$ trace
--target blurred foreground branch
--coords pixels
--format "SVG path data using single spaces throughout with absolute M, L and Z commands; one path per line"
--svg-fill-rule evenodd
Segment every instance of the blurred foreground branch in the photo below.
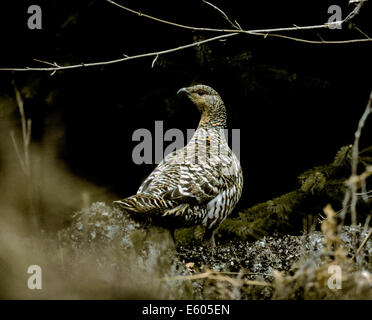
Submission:
M 22 134 L 23 144 L 23 156 L 22 156 L 17 143 L 15 136 L 14 131 L 11 131 L 10 134 L 14 148 L 23 171 L 26 176 L 30 176 L 31 170 L 30 165 L 29 152 L 29 148 L 31 137 L 31 123 L 32 125 L 31 119 L 26 119 L 24 108 L 24 103 L 20 93 L 13 82 L 16 97 L 16 101 L 21 119 Z
M 366 188 L 366 180 L 372 173 L 372 166 L 367 167 L 367 168 L 362 174 L 358 175 L 357 168 L 358 170 L 359 156 L 359 143 L 362 131 L 362 130 L 369 115 L 372 111 L 372 90 L 365 110 L 362 116 L 359 121 L 357 129 L 355 133 L 355 137 L 352 150 L 351 175 L 347 182 L 347 189 L 343 203 L 343 208 L 340 216 L 343 221 L 350 206 L 352 224 L 356 225 L 357 221 L 356 204 L 357 204 L 358 196 L 357 192 L 360 187 L 364 191 Z

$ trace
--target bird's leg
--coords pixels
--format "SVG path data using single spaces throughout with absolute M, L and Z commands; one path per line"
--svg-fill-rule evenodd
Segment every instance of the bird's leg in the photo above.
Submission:
M 173 241 L 176 246 L 175 232 L 175 228 L 170 228 L 169 231 L 173 240 Z
M 216 247 L 214 233 L 215 230 L 213 229 L 206 229 L 206 230 L 204 234 L 203 244 L 210 247 Z

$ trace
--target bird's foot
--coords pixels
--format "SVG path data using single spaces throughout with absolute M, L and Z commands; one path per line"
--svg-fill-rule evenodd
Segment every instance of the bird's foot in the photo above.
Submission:
M 215 239 L 214 235 L 214 231 L 207 229 L 204 236 L 203 245 L 209 247 L 213 248 L 216 247 Z

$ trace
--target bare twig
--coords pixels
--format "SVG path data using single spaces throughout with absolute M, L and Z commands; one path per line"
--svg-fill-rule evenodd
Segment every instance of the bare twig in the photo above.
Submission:
M 292 27 L 272 28 L 264 29 L 246 30 L 238 28 L 234 25 L 235 29 L 212 28 L 206 27 L 198 27 L 187 25 L 177 23 L 145 14 L 122 5 L 115 2 L 111 0 L 105 0 L 108 2 L 122 9 L 135 14 L 142 17 L 162 23 L 181 28 L 196 31 L 204 31 L 226 33 L 244 33 L 256 35 L 256 34 L 276 32 L 294 31 L 303 30 L 328 29 L 332 25 L 339 25 L 343 23 L 343 21 L 338 21 L 319 25 L 307 26 L 299 26 L 295 25 Z
M 152 62 L 151 67 L 152 69 L 154 67 L 157 60 L 159 56 L 160 55 L 156 55 Z
M 265 273 L 249 272 L 239 272 L 223 271 L 219 271 L 219 273 L 224 274 L 225 274 L 244 275 L 242 276 L 246 275 L 250 276 L 254 275 L 258 275 L 262 276 L 273 277 L 273 275 L 271 274 Z
M 29 148 L 31 137 L 31 119 L 26 119 L 24 108 L 24 103 L 20 93 L 15 84 L 13 83 L 14 88 L 16 97 L 16 100 L 20 115 L 21 119 L 22 134 L 23 140 L 23 158 L 21 155 L 13 132 L 10 133 L 14 147 L 20 162 L 23 171 L 24 171 L 25 175 L 29 176 L 31 171 L 30 165 L 29 152 Z
M 11 131 L 10 133 L 10 137 L 11 137 L 14 148 L 19 162 L 21 166 L 22 170 L 26 176 L 27 174 L 27 170 L 20 152 L 18 146 L 15 136 L 14 131 Z
M 203 1 L 218 10 L 234 27 L 234 29 L 223 29 L 203 27 L 196 27 L 177 23 L 151 16 L 121 5 L 111 0 L 105 0 L 109 3 L 129 12 L 136 14 L 139 16 L 172 26 L 197 31 L 219 32 L 224 34 L 219 36 L 213 37 L 200 41 L 181 46 L 160 51 L 134 55 L 130 56 L 124 55 L 124 58 L 120 58 L 112 60 L 89 63 L 83 63 L 63 66 L 59 65 L 55 62 L 53 63 L 41 60 L 33 59 L 36 61 L 49 65 L 49 67 L 34 67 L 16 68 L 8 67 L 0 68 L 0 71 L 44 71 L 51 72 L 51 76 L 57 71 L 81 68 L 108 65 L 141 58 L 153 56 L 154 57 L 170 53 L 201 45 L 210 42 L 223 39 L 240 34 L 247 34 L 256 36 L 271 37 L 276 37 L 294 41 L 312 44 L 345 44 L 361 42 L 368 42 L 372 41 L 371 38 L 356 39 L 333 41 L 325 41 L 327 40 L 317 41 L 304 39 L 278 34 L 278 32 L 283 32 L 303 30 L 327 29 L 332 25 L 341 25 L 347 20 L 338 21 L 319 25 L 305 26 L 299 26 L 295 25 L 291 27 L 261 29 L 249 30 L 243 30 L 237 22 L 233 23 L 221 9 L 204 0 Z M 349 21 L 355 14 L 350 19 L 349 15 Z
M 265 37 L 264 38 L 270 37 L 274 37 L 286 39 L 309 44 L 347 44 L 354 43 L 367 42 L 371 42 L 372 40 L 372 39 L 368 38 L 358 39 L 338 40 L 326 41 L 328 40 L 311 40 L 295 37 L 288 36 L 280 34 L 272 33 L 265 33 L 267 34 L 260 33 L 256 33 L 256 35 L 260 35 Z
M 11 139 L 20 164 L 23 172 L 25 176 L 25 181 L 28 198 L 29 206 L 29 219 L 30 225 L 37 228 L 39 224 L 38 217 L 37 218 L 38 208 L 37 200 L 38 198 L 37 190 L 35 187 L 33 179 L 31 162 L 30 159 L 30 154 L 31 132 L 32 124 L 31 119 L 27 119 L 24 110 L 24 103 L 21 94 L 13 81 L 14 88 L 16 101 L 18 108 L 21 120 L 21 128 L 22 132 L 23 148 L 22 153 L 19 147 L 13 131 L 10 132 Z
M 371 39 L 369 36 L 358 27 L 354 25 L 353 27 L 363 35 L 367 38 L 365 39 Z
M 367 229 L 368 229 L 370 221 L 371 221 L 372 215 L 372 214 L 369 214 L 366 219 L 365 221 L 364 228 Z
M 38 59 L 33 59 L 34 61 L 49 65 L 57 67 L 59 67 L 59 65 L 55 62 L 53 63 L 46 61 Z
M 371 229 L 361 244 L 352 258 L 352 260 L 356 259 L 356 258 L 367 242 L 371 237 L 372 235 L 372 229 Z
M 365 1 L 366 2 L 369 0 L 355 0 L 348 3 L 352 4 L 350 3 L 356 3 L 356 7 L 354 9 L 344 20 L 344 22 L 347 22 L 351 20 L 356 17 L 359 13 Z
M 230 283 L 231 285 L 236 286 L 241 286 L 240 282 L 230 277 L 224 276 L 215 272 L 209 270 L 205 272 L 193 275 L 185 276 L 177 276 L 164 279 L 167 280 L 183 280 L 181 281 L 188 280 L 211 279 L 214 280 L 226 281 Z
M 358 197 L 362 197 L 363 200 L 366 201 L 372 197 L 372 190 L 368 191 L 366 189 L 366 179 L 372 175 L 372 166 L 368 166 L 364 172 L 358 175 L 357 168 L 358 170 L 359 156 L 359 141 L 361 136 L 362 130 L 368 117 L 372 112 L 372 90 L 365 110 L 360 119 L 358 123 L 358 127 L 354 135 L 355 136 L 354 141 L 352 148 L 351 171 L 351 175 L 346 182 L 347 188 L 343 201 L 342 205 L 342 209 L 335 214 L 340 215 L 341 221 L 339 228 L 342 227 L 347 213 L 350 208 L 352 219 L 352 224 L 356 226 L 357 220 L 356 205 L 358 201 Z M 321 217 L 318 222 L 322 222 L 327 219 L 321 216 Z M 360 187 L 363 192 L 357 192 Z
M 233 23 L 223 10 L 219 8 L 215 5 L 205 0 L 202 0 L 202 1 L 215 9 L 220 12 L 225 19 L 226 20 L 230 23 L 231 26 L 237 29 L 242 30 L 242 29 L 239 24 L 235 21 L 235 23 Z
M 72 69 L 89 67 L 107 65 L 146 57 L 158 56 L 177 51 L 197 46 L 210 42 L 234 36 L 239 33 L 228 33 L 230 34 L 225 34 L 203 40 L 199 41 L 189 44 L 173 48 L 160 51 L 130 56 L 125 56 L 122 58 L 107 61 L 88 63 L 84 63 L 73 65 L 62 66 L 50 67 L 38 67 L 16 68 L 0 68 L 0 71 L 46 71 L 48 72 L 65 70 Z
M 355 194 L 356 196 L 361 197 L 365 201 L 367 201 L 372 198 L 372 190 L 364 192 L 356 193 Z M 340 210 L 336 212 L 336 215 L 342 217 L 345 211 L 346 210 L 350 209 L 351 205 L 349 203 L 348 205 L 347 205 Z M 318 213 L 319 218 L 317 220 L 320 224 L 328 218 L 321 214 L 323 213 Z M 365 179 L 361 182 L 363 183 L 367 177 L 366 174 L 371 175 L 370 170 L 367 170 L 363 175 L 362 173 L 362 178 Z
M 210 42 L 218 40 L 222 40 L 226 38 L 238 35 L 240 33 L 229 33 L 218 36 L 195 42 L 189 44 L 160 51 L 153 52 L 141 54 L 130 56 L 124 55 L 124 58 L 118 58 L 118 59 L 89 63 L 83 63 L 72 65 L 68 65 L 64 66 L 58 65 L 54 67 L 28 67 L 20 68 L 6 67 L 0 68 L 0 71 L 11 71 L 22 72 L 33 71 L 52 72 L 51 75 L 58 71 L 99 66 L 114 64 L 131 60 L 143 58 L 163 55 L 174 52 L 197 46 Z M 269 36 L 272 37 L 276 37 L 312 44 L 344 44 L 362 42 L 372 42 L 372 39 L 356 39 L 336 41 L 317 41 L 309 40 L 298 38 L 277 34 L 249 33 L 255 35 L 263 36 L 265 38 Z
M 351 176 L 349 180 L 349 187 L 348 192 L 351 193 L 351 203 L 352 225 L 356 225 L 357 220 L 356 213 L 356 208 L 357 198 L 356 193 L 358 189 L 359 182 L 362 180 L 365 180 L 368 175 L 364 177 L 358 177 L 357 171 L 359 159 L 359 143 L 362 130 L 368 117 L 372 110 L 371 108 L 372 100 L 372 90 L 365 110 L 362 116 L 359 121 L 357 130 L 355 133 L 355 137 L 352 152 L 352 171 Z
M 332 25 L 341 25 L 345 23 L 346 19 L 339 21 L 318 25 L 308 26 L 300 26 L 294 25 L 293 27 L 275 28 L 262 29 L 250 30 L 243 30 L 237 22 L 233 23 L 231 21 L 225 13 L 221 9 L 214 5 L 204 0 L 202 1 L 213 7 L 221 13 L 225 19 L 227 19 L 229 22 L 235 29 L 226 29 L 214 28 L 198 27 L 192 26 L 176 23 L 166 20 L 151 16 L 129 8 L 119 4 L 111 0 L 105 0 L 108 2 L 120 8 L 143 17 L 159 22 L 181 28 L 188 29 L 195 31 L 201 31 L 222 32 L 227 33 L 231 32 L 238 33 L 246 33 L 252 35 L 265 36 L 263 37 L 271 36 L 278 37 L 290 40 L 313 44 L 343 44 L 359 42 L 367 42 L 372 41 L 370 38 L 364 39 L 355 39 L 336 41 L 316 41 L 276 34 L 278 32 L 305 30 L 324 29 L 328 29 Z M 348 15 L 348 21 L 353 18 L 357 14 L 351 15 L 353 16 Z
M 207 270 L 206 272 L 193 275 L 185 276 L 177 276 L 173 277 L 165 278 L 165 280 L 178 280 L 182 281 L 189 280 L 212 279 L 212 280 L 225 281 L 229 282 L 232 286 L 239 287 L 245 284 L 247 285 L 264 286 L 271 286 L 271 284 L 263 281 L 248 280 L 240 281 L 237 280 L 223 275 L 219 272 Z

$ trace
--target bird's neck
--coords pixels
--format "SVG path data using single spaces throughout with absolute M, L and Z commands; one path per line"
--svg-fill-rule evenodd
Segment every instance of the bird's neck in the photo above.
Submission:
M 216 112 L 206 111 L 202 112 L 201 117 L 198 128 L 203 127 L 201 128 L 206 128 L 210 129 L 214 128 L 218 129 L 222 129 L 226 128 L 226 113 L 224 108 L 222 109 Z
M 226 121 L 222 121 L 219 119 L 214 119 L 212 118 L 208 115 L 202 115 L 201 119 L 199 123 L 198 128 L 202 128 L 211 129 L 215 128 L 216 129 L 225 129 L 226 125 Z
M 208 137 L 214 137 L 212 138 L 217 139 L 220 141 L 225 140 L 225 126 L 219 125 L 213 126 L 209 123 L 204 123 L 206 124 L 199 124 L 199 125 L 193 137 L 193 138 L 197 140 L 204 139 L 208 139 Z

